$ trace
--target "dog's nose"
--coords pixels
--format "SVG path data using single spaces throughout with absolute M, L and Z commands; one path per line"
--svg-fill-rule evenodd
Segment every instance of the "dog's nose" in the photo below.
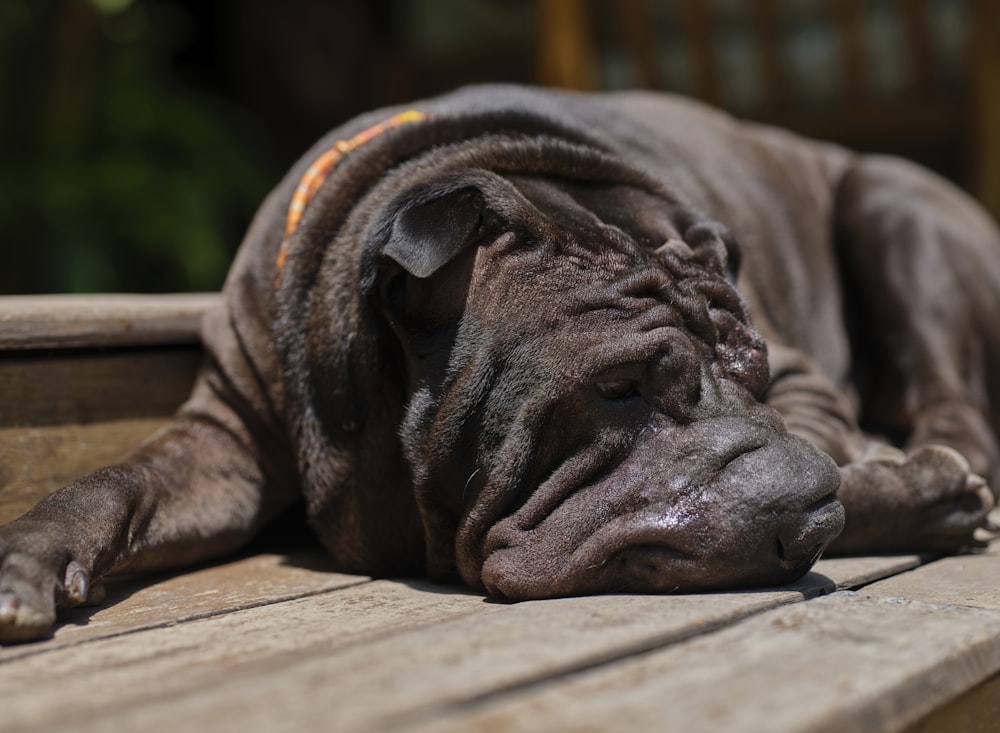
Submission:
M 797 516 L 779 529 L 778 538 L 778 551 L 781 559 L 793 565 L 812 564 L 829 544 L 840 532 L 844 523 L 844 510 L 842 504 L 830 495 L 812 507 L 805 513 Z

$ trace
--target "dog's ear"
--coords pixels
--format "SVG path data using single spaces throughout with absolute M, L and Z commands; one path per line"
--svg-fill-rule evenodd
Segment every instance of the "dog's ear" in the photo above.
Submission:
M 462 251 L 473 243 L 484 219 L 485 203 L 483 195 L 475 186 L 466 186 L 438 193 L 427 199 L 419 199 L 404 206 L 393 220 L 388 238 L 382 249 L 382 254 L 397 263 L 412 276 L 423 279 L 428 278 L 454 259 Z
M 371 286 L 381 310 L 406 355 L 409 373 L 419 376 L 429 369 L 427 363 L 447 356 L 447 346 L 464 311 L 478 246 L 497 232 L 500 219 L 489 208 L 481 183 L 466 179 L 410 192 L 401 205 L 389 207 L 382 237 L 377 241 Z

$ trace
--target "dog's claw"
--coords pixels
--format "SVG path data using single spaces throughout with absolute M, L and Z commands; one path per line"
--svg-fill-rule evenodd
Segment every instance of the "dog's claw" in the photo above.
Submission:
M 65 604 L 69 607 L 75 606 L 86 601 L 89 593 L 89 574 L 75 561 L 71 561 L 67 566 L 65 573 L 64 587 L 66 595 L 65 600 Z
M 100 582 L 92 582 L 89 570 L 76 560 L 49 563 L 32 555 L 8 550 L 0 561 L 0 644 L 16 643 L 47 638 L 51 635 L 57 618 L 57 608 L 67 608 L 99 600 L 103 595 L 103 588 Z
M 65 595 L 61 605 L 68 608 L 80 605 L 96 605 L 102 602 L 106 595 L 105 587 L 100 580 L 92 581 L 88 571 L 75 561 L 71 561 L 67 566 L 65 573 L 64 588 Z
M 906 462 L 907 458 L 905 453 L 897 448 L 881 443 L 873 443 L 868 449 L 864 457 L 862 458 L 862 462 L 874 462 L 895 465 L 902 465 Z

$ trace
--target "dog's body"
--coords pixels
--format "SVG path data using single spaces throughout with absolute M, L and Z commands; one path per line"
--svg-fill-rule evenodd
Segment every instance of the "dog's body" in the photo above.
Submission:
M 1000 487 L 1000 236 L 983 214 L 952 187 L 899 160 L 861 157 L 767 128 L 748 126 L 693 103 L 653 94 L 575 95 L 506 87 L 471 88 L 415 106 L 416 114 L 384 109 L 348 123 L 317 144 L 267 200 L 251 228 L 226 283 L 224 304 L 204 322 L 207 363 L 177 421 L 121 465 L 93 473 L 56 493 L 0 532 L 0 639 L 36 638 L 52 627 L 55 607 L 85 600 L 91 580 L 116 569 L 144 570 L 181 565 L 234 550 L 302 494 L 313 525 L 345 571 L 456 577 L 498 596 L 516 599 L 620 589 L 666 592 L 783 583 L 802 575 L 842 529 L 839 550 L 955 550 L 969 545 L 994 501 L 980 475 Z

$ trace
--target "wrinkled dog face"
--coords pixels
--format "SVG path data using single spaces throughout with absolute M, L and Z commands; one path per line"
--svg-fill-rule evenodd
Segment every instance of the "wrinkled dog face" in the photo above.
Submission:
M 413 203 L 397 218 L 383 253 L 402 267 L 385 288 L 386 308 L 404 346 L 411 395 L 401 433 L 425 521 L 454 535 L 455 557 L 431 562 L 432 575 L 454 561 L 464 581 L 498 596 L 517 599 L 606 591 L 683 591 L 789 582 L 802 575 L 843 526 L 843 510 L 834 497 L 840 479 L 833 461 L 804 441 L 787 434 L 780 416 L 759 402 L 769 380 L 764 343 L 748 324 L 745 303 L 730 282 L 736 250 L 718 225 L 668 214 L 653 193 L 629 186 L 593 186 L 528 176 L 503 178 L 482 172 L 435 194 L 406 194 Z

